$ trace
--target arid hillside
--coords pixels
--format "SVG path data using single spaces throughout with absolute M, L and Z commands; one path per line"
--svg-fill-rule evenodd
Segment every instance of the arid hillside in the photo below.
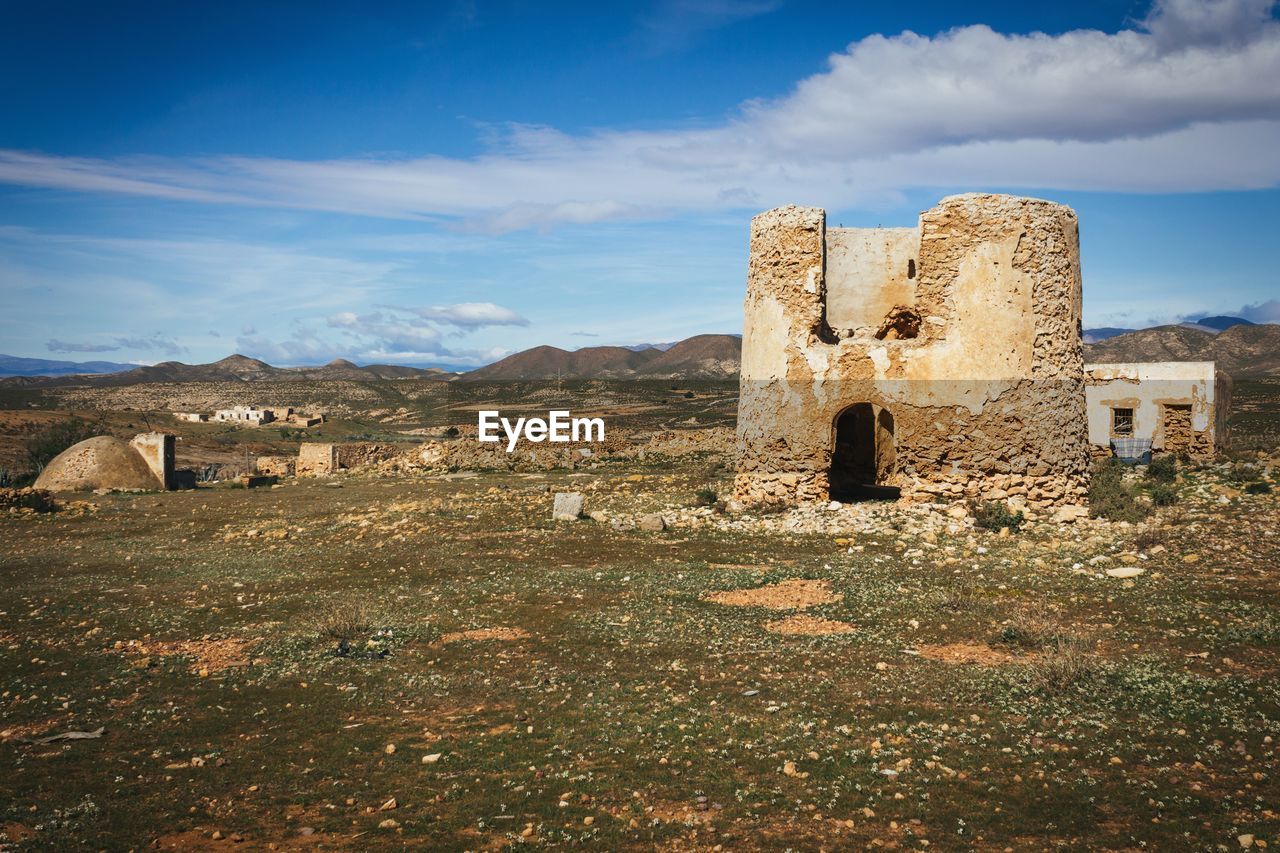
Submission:
M 1164 326 L 1130 332 L 1097 343 L 1085 345 L 1085 361 L 1093 362 L 1215 361 L 1220 369 L 1233 376 L 1272 376 L 1280 374 L 1280 324 L 1258 324 L 1254 325 L 1234 325 L 1218 334 L 1182 326 Z

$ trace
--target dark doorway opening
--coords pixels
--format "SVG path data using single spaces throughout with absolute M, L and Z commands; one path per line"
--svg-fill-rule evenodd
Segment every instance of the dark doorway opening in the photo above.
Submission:
M 834 443 L 831 467 L 829 474 L 830 499 L 842 502 L 881 499 L 893 500 L 900 497 L 900 489 L 885 484 L 893 474 L 895 463 L 893 416 L 888 410 L 868 403 L 857 403 L 846 408 L 837 417 L 834 424 Z

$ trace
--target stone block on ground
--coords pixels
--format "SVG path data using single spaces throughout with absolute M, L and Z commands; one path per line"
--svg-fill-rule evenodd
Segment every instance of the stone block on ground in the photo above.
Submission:
M 576 492 L 568 493 L 555 493 L 554 498 L 552 517 L 553 521 L 573 521 L 581 517 L 584 507 L 584 499 L 583 494 Z

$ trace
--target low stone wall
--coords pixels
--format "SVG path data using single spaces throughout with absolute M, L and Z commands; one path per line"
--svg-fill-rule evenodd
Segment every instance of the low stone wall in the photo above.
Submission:
M 296 461 L 294 457 L 280 456 L 259 456 L 256 461 L 256 468 L 258 473 L 265 476 L 285 477 L 294 475 L 296 471 Z

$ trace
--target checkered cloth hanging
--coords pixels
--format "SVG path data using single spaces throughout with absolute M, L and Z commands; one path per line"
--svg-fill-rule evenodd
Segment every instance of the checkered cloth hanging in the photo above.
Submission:
M 1152 448 L 1152 439 L 1148 438 L 1113 438 L 1110 443 L 1113 453 L 1123 461 L 1135 461 L 1149 455 Z

